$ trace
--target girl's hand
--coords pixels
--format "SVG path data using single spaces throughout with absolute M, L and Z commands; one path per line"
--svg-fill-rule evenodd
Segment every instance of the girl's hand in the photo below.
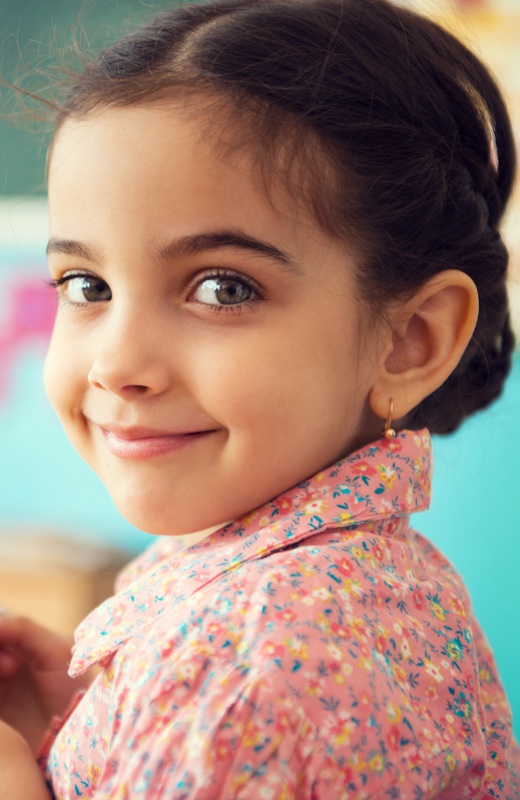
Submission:
M 0 721 L 0 800 L 50 800 L 50 796 L 45 786 L 45 782 L 27 743 L 20 734 L 4 723 Z
M 34 753 L 52 717 L 63 713 L 76 691 L 85 687 L 86 681 L 74 681 L 68 677 L 67 670 L 70 657 L 70 644 L 56 634 L 22 617 L 0 616 L 0 719 L 24 737 Z

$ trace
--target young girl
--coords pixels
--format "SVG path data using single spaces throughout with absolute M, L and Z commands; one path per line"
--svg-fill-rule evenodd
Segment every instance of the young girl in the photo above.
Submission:
M 513 183 L 515 159 L 509 120 L 496 86 L 476 58 L 437 25 L 382 0 L 222 0 L 172 10 L 104 52 L 77 80 L 59 111 L 49 162 L 50 270 L 61 301 L 46 368 L 46 388 L 73 444 L 106 484 L 118 508 L 133 524 L 161 537 L 120 576 L 115 595 L 92 613 L 76 632 L 72 661 L 62 640 L 24 619 L 1 619 L 0 798 L 263 800 L 519 798 L 519 751 L 512 737 L 510 710 L 462 581 L 444 557 L 409 526 L 409 514 L 428 507 L 431 475 L 430 431 L 445 434 L 499 395 L 513 348 L 505 288 L 507 255 L 497 228 Z

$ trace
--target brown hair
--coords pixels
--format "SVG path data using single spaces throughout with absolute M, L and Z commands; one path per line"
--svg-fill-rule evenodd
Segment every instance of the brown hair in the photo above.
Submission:
M 412 411 L 406 423 L 411 427 L 428 426 L 434 433 L 452 432 L 467 415 L 488 405 L 498 396 L 510 367 L 514 341 L 509 318 L 506 285 L 508 254 L 497 229 L 515 177 L 515 155 L 511 127 L 501 94 L 487 70 L 469 50 L 435 23 L 384 0 L 222 0 L 172 9 L 106 50 L 78 76 L 58 115 L 58 126 L 70 116 L 80 117 L 99 107 L 147 102 L 182 87 L 225 100 L 235 123 L 249 118 L 266 153 L 276 153 L 283 141 L 311 194 L 312 207 L 320 225 L 332 235 L 357 244 L 362 255 L 358 278 L 361 296 L 382 316 L 388 300 L 415 292 L 426 279 L 447 268 L 461 269 L 473 279 L 479 292 L 480 312 L 474 337 L 450 379 Z M 323 182 L 323 170 L 302 154 L 311 136 L 328 166 L 332 179 Z

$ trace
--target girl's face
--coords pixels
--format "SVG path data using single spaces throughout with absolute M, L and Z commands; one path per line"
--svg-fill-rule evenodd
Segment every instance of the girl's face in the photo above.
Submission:
M 49 263 L 61 300 L 46 366 L 46 389 L 74 446 L 105 483 L 120 511 L 136 526 L 155 534 L 176 534 L 201 531 L 236 518 L 324 468 L 377 434 L 381 424 L 368 409 L 367 397 L 379 367 L 378 336 L 355 295 L 353 256 L 331 239 L 281 189 L 268 198 L 259 185 L 252 161 L 243 153 L 225 161 L 209 141 L 196 117 L 179 109 L 150 105 L 103 110 L 84 120 L 68 120 L 58 134 L 51 161 L 49 183 L 50 225 Z

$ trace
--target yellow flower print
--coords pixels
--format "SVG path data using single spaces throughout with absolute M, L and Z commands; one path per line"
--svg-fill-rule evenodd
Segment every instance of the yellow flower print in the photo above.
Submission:
M 346 683 L 347 679 L 352 674 L 353 670 L 352 664 L 348 662 L 343 662 L 340 666 L 339 670 L 335 671 L 333 677 L 334 683 L 338 685 L 342 685 Z
M 293 657 L 304 660 L 308 660 L 308 648 L 306 644 L 302 640 L 297 638 L 287 639 L 284 642 Z
M 461 645 L 457 641 L 453 641 L 453 640 L 448 642 L 446 646 L 447 654 L 451 660 L 456 662 L 461 661 L 463 657 Z
M 386 707 L 389 719 L 391 721 L 394 723 L 399 723 L 402 718 L 402 709 L 396 706 L 389 702 Z
M 490 671 L 486 668 L 482 668 L 479 672 L 479 676 L 481 684 L 482 683 L 490 683 L 491 681 L 491 675 Z
M 389 487 L 387 488 L 392 488 L 393 484 L 397 477 L 396 471 L 392 468 L 384 464 L 382 464 L 377 467 L 381 480 Z
M 467 617 L 467 613 L 463 603 L 460 598 L 456 597 L 450 597 L 448 602 L 450 606 L 455 613 L 458 617 L 464 619 Z
M 113 681 L 114 675 L 115 673 L 113 664 L 111 663 L 102 673 L 102 682 L 105 687 L 110 686 Z
M 349 621 L 349 626 L 352 632 L 356 637 L 366 641 L 367 637 L 366 634 L 366 624 L 363 618 L 357 617 Z
M 306 576 L 313 575 L 316 571 L 316 570 L 315 566 L 304 563 L 300 563 L 299 565 L 299 569 L 302 574 Z
M 330 634 L 331 628 L 329 618 L 323 613 L 321 611 L 317 616 L 316 620 L 318 625 L 320 629 Z
M 236 650 L 237 654 L 243 657 L 249 654 L 250 650 L 249 646 L 247 642 L 243 640 L 242 640 L 237 643 Z
M 442 607 L 438 601 L 435 599 L 430 602 L 430 608 L 433 613 L 437 618 L 438 620 L 443 621 L 446 619 L 446 611 Z
M 395 663 L 393 666 L 393 677 L 400 685 L 404 684 L 407 678 L 407 674 L 400 664 Z
M 318 677 L 310 672 L 308 679 L 307 677 L 306 693 L 314 697 L 322 695 L 325 688 L 325 683 L 324 678 Z
M 99 777 L 101 773 L 100 767 L 94 764 L 89 764 L 87 767 L 87 777 L 91 783 L 96 782 Z
M 328 735 L 336 745 L 341 745 L 348 744 L 355 727 L 350 716 L 345 712 L 340 712 L 334 721 L 325 726 L 328 728 Z
M 449 772 L 454 772 L 457 764 L 457 761 L 453 755 L 449 753 L 446 753 L 444 758 L 446 766 Z
M 424 665 L 426 671 L 437 683 L 441 683 L 444 679 L 438 667 L 430 661 L 426 660 Z
M 259 726 L 254 724 L 250 724 L 246 730 L 243 737 L 243 744 L 247 747 L 255 748 L 264 744 L 265 736 L 261 731 Z
M 422 461 L 420 458 L 415 459 L 415 460 L 413 464 L 413 469 L 416 475 L 420 475 L 423 466 Z
M 385 765 L 385 759 L 382 753 L 375 753 L 369 760 L 367 765 L 370 770 L 374 772 L 382 773 L 384 769 Z

